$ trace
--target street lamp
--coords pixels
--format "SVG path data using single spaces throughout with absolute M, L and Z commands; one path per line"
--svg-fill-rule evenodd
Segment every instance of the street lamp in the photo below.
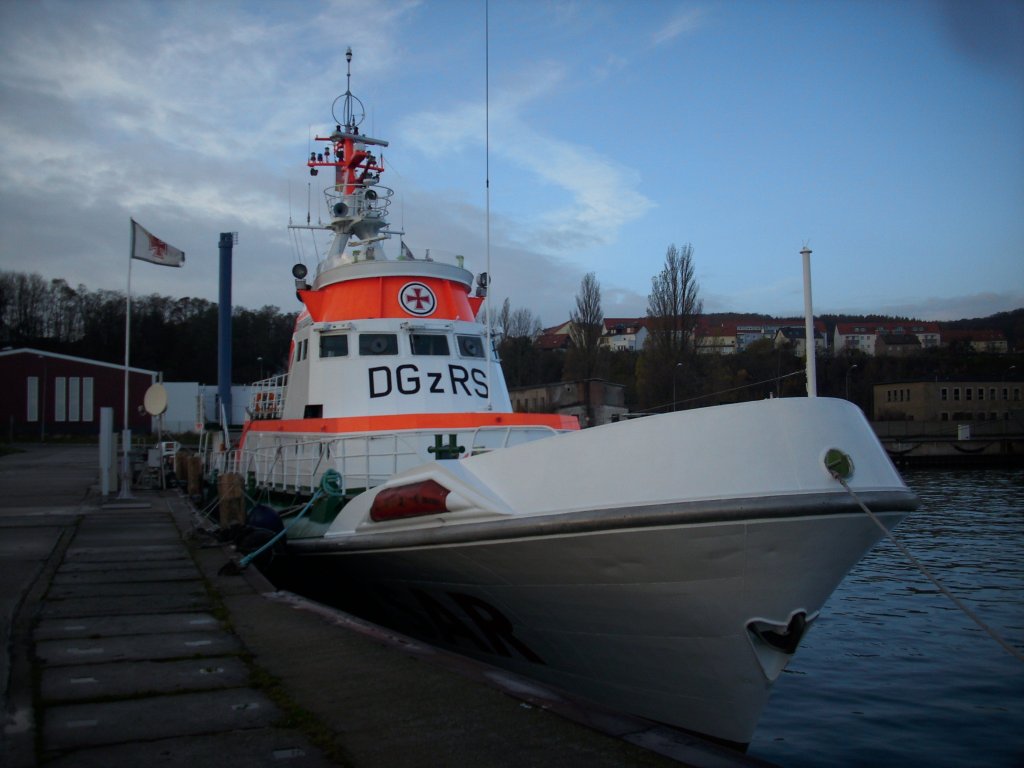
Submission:
M 263 380 L 263 360 L 262 356 L 258 356 L 257 360 L 259 367 L 259 380 Z
M 849 381 L 851 372 L 859 367 L 857 364 L 853 364 L 846 372 L 845 381 L 845 395 L 847 400 L 851 399 L 850 398 L 849 393 Z

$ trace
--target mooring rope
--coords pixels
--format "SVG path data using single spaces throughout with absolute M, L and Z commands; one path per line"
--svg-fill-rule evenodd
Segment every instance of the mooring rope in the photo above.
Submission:
M 661 413 L 666 409 L 671 408 L 675 405 L 686 404 L 717 397 L 722 395 L 771 383 L 777 383 L 787 378 L 806 375 L 806 371 L 802 370 L 791 372 L 755 382 L 748 383 L 688 398 L 675 400 L 671 402 L 654 405 L 645 411 L 638 412 L 646 415 Z
M 845 489 L 874 523 L 898 549 L 938 590 L 952 601 L 961 611 L 994 640 L 1006 651 L 1018 660 L 1024 662 L 1024 654 L 1004 639 L 969 607 L 941 583 L 906 547 L 862 501 L 844 479 L 834 471 L 830 469 L 830 473 Z
M 260 555 L 279 541 L 313 506 L 322 496 L 335 497 L 340 497 L 344 494 L 341 476 L 335 469 L 328 469 L 324 473 L 317 489 L 298 515 L 290 521 L 288 526 L 284 527 L 268 541 L 257 549 L 242 558 L 238 564 L 239 569 L 244 568 Z

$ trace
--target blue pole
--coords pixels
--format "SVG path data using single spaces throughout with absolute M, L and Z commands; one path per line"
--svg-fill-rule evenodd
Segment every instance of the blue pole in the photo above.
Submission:
M 229 423 L 231 419 L 232 349 L 231 317 L 232 311 L 231 300 L 232 256 L 234 233 L 220 233 L 219 248 L 219 292 L 218 335 L 218 395 Z M 216 417 L 219 422 L 220 413 Z

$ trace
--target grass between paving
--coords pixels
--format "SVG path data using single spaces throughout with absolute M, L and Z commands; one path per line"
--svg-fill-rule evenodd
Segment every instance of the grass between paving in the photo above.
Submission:
M 351 761 L 334 731 L 317 716 L 299 705 L 292 699 L 282 681 L 261 667 L 246 653 L 242 657 L 250 668 L 250 682 L 252 687 L 264 693 L 283 713 L 281 727 L 296 729 L 302 733 L 332 761 L 341 766 L 352 766 Z
M 340 766 L 352 766 L 352 762 L 334 731 L 316 715 L 301 706 L 292 698 L 282 680 L 273 675 L 259 665 L 250 653 L 244 651 L 238 655 L 248 668 L 251 687 L 264 693 L 280 710 L 283 716 L 277 726 L 298 730 L 330 760 Z M 211 612 L 224 628 L 237 636 L 232 625 L 230 612 L 220 595 L 213 587 L 197 563 L 197 567 L 203 579 L 204 585 L 212 604 Z M 187 549 L 194 560 L 195 555 L 190 545 Z

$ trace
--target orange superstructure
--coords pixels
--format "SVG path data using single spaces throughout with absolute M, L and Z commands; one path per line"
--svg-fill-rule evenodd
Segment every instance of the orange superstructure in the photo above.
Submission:
M 469 287 L 451 280 L 428 277 L 418 277 L 405 274 L 392 276 L 381 275 L 331 284 L 319 290 L 302 290 L 298 294 L 315 322 L 379 318 L 431 317 L 437 319 L 473 321 L 483 301 L 482 297 L 469 296 Z

